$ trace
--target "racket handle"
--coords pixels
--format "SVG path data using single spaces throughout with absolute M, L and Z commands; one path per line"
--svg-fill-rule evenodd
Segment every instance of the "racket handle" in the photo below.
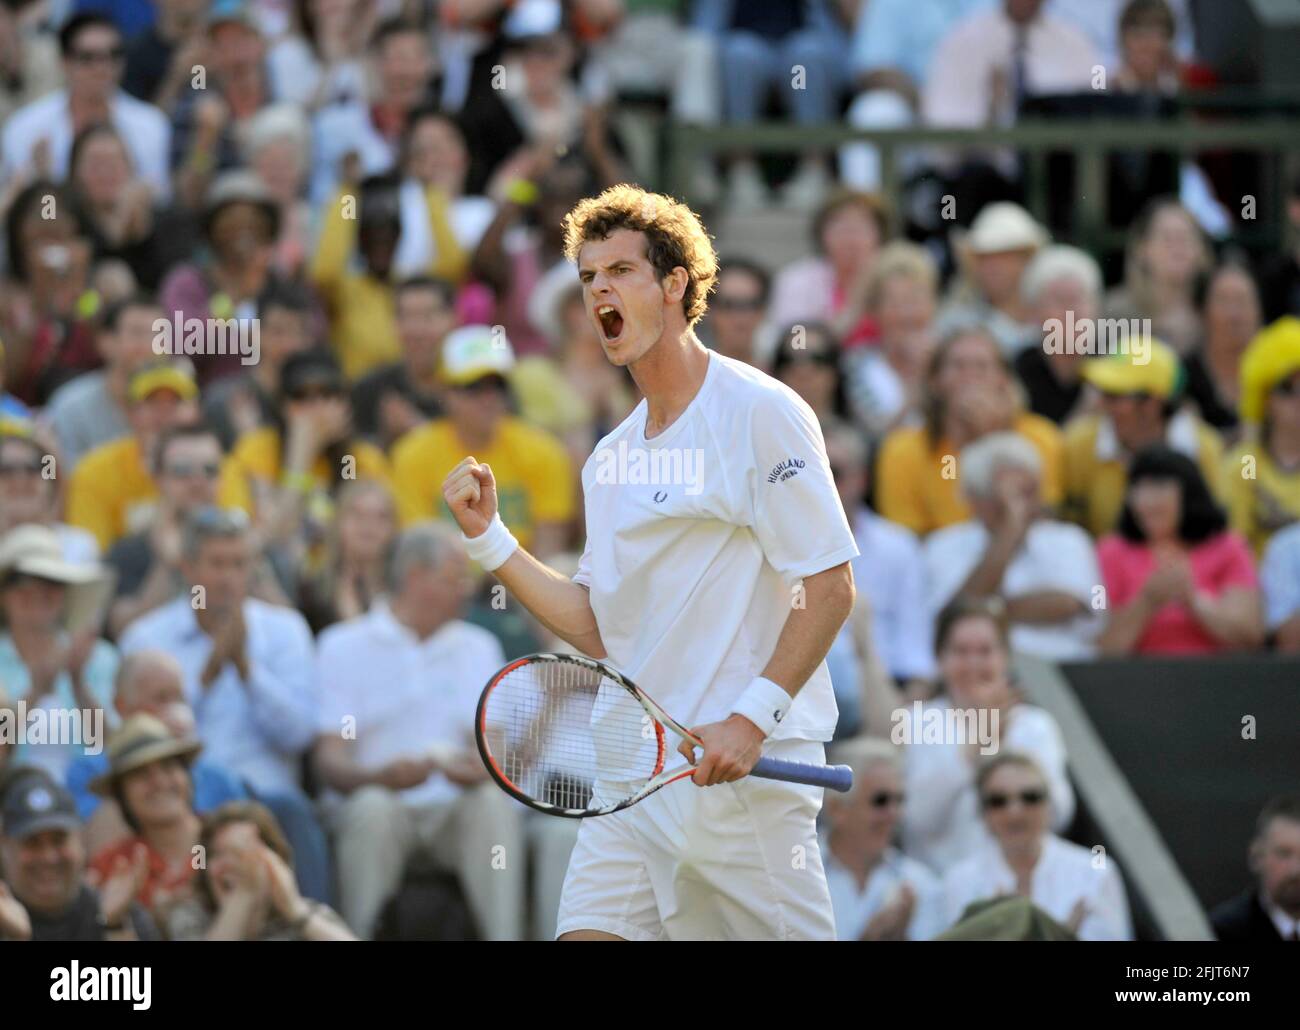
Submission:
M 825 766 L 772 758 L 761 758 L 752 769 L 749 775 L 769 779 L 818 786 L 844 793 L 850 791 L 854 782 L 851 768 L 845 765 Z

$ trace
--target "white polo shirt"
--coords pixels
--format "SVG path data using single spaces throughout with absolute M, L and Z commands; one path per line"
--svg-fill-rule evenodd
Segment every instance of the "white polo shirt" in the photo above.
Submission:
M 449 622 L 423 641 L 394 617 L 386 604 L 378 603 L 367 614 L 327 628 L 318 639 L 318 669 L 321 705 L 318 730 L 321 735 L 338 735 L 355 720 L 354 759 L 371 770 L 399 758 L 422 758 L 434 744 L 474 749 L 474 718 L 479 697 L 489 678 L 506 662 L 499 641 L 488 630 L 457 619 Z M 402 792 L 404 802 L 426 804 L 455 800 L 461 789 L 437 772 L 425 782 Z
M 769 661 L 791 608 L 802 603 L 799 580 L 851 560 L 858 552 L 829 470 L 821 430 L 811 409 L 789 387 L 745 364 L 711 351 L 704 383 L 682 414 L 652 441 L 645 438 L 647 403 L 643 400 L 622 424 L 600 442 L 582 470 L 588 540 L 574 581 L 587 586 L 608 661 L 648 692 L 668 713 L 688 727 L 725 719 L 740 694 Z M 773 738 L 831 739 L 838 712 L 824 660 L 801 690 Z

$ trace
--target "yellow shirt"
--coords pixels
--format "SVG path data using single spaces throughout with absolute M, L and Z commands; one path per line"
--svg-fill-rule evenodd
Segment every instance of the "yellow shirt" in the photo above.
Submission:
M 1102 416 L 1095 414 L 1081 417 L 1070 423 L 1065 431 L 1066 483 L 1066 515 L 1084 527 L 1096 538 L 1115 530 L 1123 507 L 1127 485 L 1127 468 L 1130 456 L 1120 453 L 1107 424 L 1104 430 Z M 1194 435 L 1197 462 L 1212 492 L 1222 500 L 1220 475 L 1223 457 L 1222 444 L 1216 432 L 1190 413 L 1184 412 L 1175 417 L 1183 421 L 1182 431 Z
M 231 453 L 230 461 L 240 476 L 277 485 L 281 474 L 281 435 L 275 427 L 263 427 L 241 435 Z M 388 459 L 381 449 L 367 442 L 358 440 L 349 443 L 346 453 L 355 459 L 354 477 L 377 479 L 392 488 Z M 326 455 L 320 455 L 314 464 L 310 473 L 318 490 L 329 491 L 338 478 Z
M 573 517 L 575 510 L 572 465 L 562 445 L 549 434 L 510 417 L 503 419 L 491 446 L 473 450 L 478 461 L 490 465 L 496 482 L 499 515 L 524 548 L 530 548 L 537 524 L 563 522 Z M 397 487 L 398 509 L 403 525 L 435 517 L 451 518 L 442 499 L 442 485 L 446 476 L 471 450 L 459 440 L 449 420 L 438 419 L 410 431 L 395 443 L 392 450 L 392 467 Z
M 84 455 L 74 468 L 69 482 L 66 503 L 66 517 L 69 524 L 88 530 L 94 535 L 105 552 L 119 539 L 148 525 L 158 493 L 136 437 L 126 436 L 95 448 Z M 227 458 L 222 464 L 218 504 L 251 511 L 251 499 L 247 484 Z
M 876 476 L 876 508 L 882 516 L 923 535 L 970 518 L 971 512 L 961 490 L 957 451 L 945 437 L 933 444 L 922 426 L 895 429 L 886 436 L 878 458 Z M 1042 459 L 1041 495 L 1045 504 L 1054 508 L 1060 505 L 1063 495 L 1063 451 L 1060 431 L 1051 421 L 1035 414 L 1021 413 L 1013 424 L 1014 431 L 1026 437 L 1037 449 Z
M 1242 442 L 1225 458 L 1222 474 L 1224 496 L 1231 527 L 1246 537 L 1253 547 L 1257 555 L 1261 555 L 1273 533 L 1287 525 L 1300 519 L 1300 469 L 1288 471 L 1281 469 L 1261 443 Z M 1253 456 L 1253 469 L 1243 460 Z

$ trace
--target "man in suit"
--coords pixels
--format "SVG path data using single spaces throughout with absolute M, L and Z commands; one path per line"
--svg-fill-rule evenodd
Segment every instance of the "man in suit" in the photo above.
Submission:
M 1257 879 L 1257 886 L 1218 906 L 1209 918 L 1220 941 L 1255 941 L 1300 940 L 1300 793 L 1275 797 L 1266 804 L 1259 817 L 1256 835 L 1250 847 L 1250 866 Z

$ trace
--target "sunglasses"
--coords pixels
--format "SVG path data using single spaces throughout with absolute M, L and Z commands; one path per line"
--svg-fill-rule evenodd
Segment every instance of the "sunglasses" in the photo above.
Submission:
M 73 50 L 70 56 L 75 63 L 83 65 L 89 65 L 99 63 L 117 63 L 123 61 L 125 54 L 125 49 L 119 46 L 106 50 Z
M 869 802 L 872 808 L 878 809 L 882 809 L 892 805 L 902 806 L 906 796 L 901 792 L 879 791 L 869 796 Z
M 507 389 L 507 384 L 504 378 L 494 375 L 488 375 L 467 384 L 458 385 L 454 389 L 458 392 L 464 394 L 481 394 L 503 392 Z
M 0 478 L 7 478 L 21 476 L 30 476 L 39 475 L 42 470 L 42 463 L 34 460 L 30 462 L 12 462 L 0 464 Z
M 343 396 L 344 391 L 341 387 L 333 385 L 321 385 L 319 386 L 308 386 L 293 390 L 288 395 L 288 399 L 292 401 L 310 401 L 326 399 L 335 399 Z
M 178 463 L 167 466 L 164 471 L 167 476 L 178 478 L 189 478 L 197 476 L 201 476 L 207 479 L 215 479 L 219 476 L 220 466 L 216 463 Z
M 1009 806 L 1012 802 L 1017 800 L 1026 807 L 1035 807 L 1044 803 L 1048 799 L 1045 791 L 1037 789 L 1023 790 L 1017 794 L 995 793 L 987 794 L 983 800 L 983 807 L 987 810 L 1000 810 Z

